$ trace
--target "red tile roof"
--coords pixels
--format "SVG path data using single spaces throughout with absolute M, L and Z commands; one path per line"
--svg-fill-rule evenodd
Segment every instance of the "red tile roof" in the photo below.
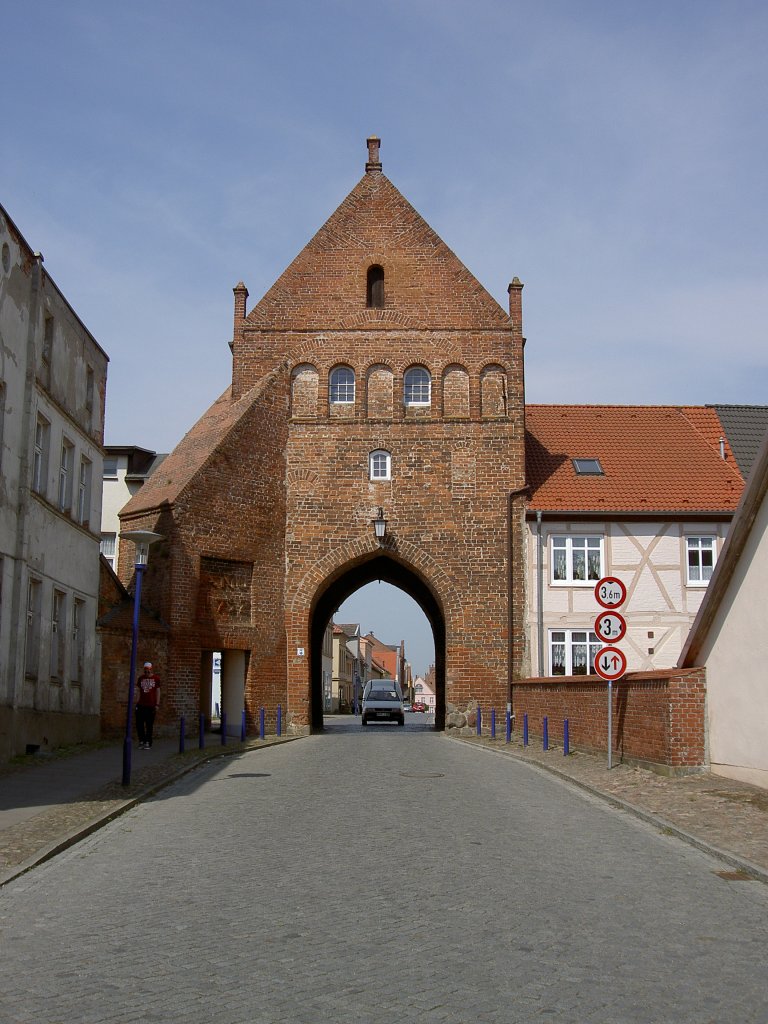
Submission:
M 674 513 L 733 511 L 738 503 L 744 483 L 726 441 L 724 461 L 720 454 L 720 438 L 725 435 L 714 408 L 703 407 L 649 406 L 592 406 L 530 405 L 526 407 L 526 463 L 530 508 L 544 511 Z M 598 458 L 605 474 L 600 476 L 578 476 L 572 465 L 573 458 Z

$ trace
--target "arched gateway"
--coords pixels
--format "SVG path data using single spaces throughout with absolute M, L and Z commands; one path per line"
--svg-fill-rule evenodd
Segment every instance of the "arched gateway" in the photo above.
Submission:
M 522 532 L 524 471 L 524 395 L 520 281 L 509 285 L 509 313 L 500 307 L 382 173 L 378 139 L 370 138 L 365 176 L 254 308 L 247 311 L 247 288 L 235 286 L 232 386 L 214 403 L 121 514 L 122 529 L 149 528 L 163 535 L 145 576 L 144 595 L 169 627 L 164 701 L 167 717 L 199 712 L 207 651 L 223 650 L 227 682 L 254 724 L 260 707 L 281 705 L 289 728 L 300 732 L 322 724 L 318 669 L 322 628 L 343 599 L 367 581 L 385 579 L 412 595 L 427 615 L 435 635 L 440 723 L 451 724 L 451 709 L 506 705 L 510 679 L 521 661 L 523 628 Z M 387 531 L 379 540 L 371 526 L 380 509 Z
M 325 626 L 339 605 L 356 590 L 369 583 L 377 581 L 393 584 L 413 598 L 422 609 L 432 628 L 435 651 L 435 679 L 437 700 L 435 722 L 437 728 L 443 728 L 445 723 L 445 616 L 438 599 L 424 579 L 410 567 L 397 560 L 388 551 L 379 551 L 368 558 L 343 567 L 341 575 L 329 581 L 327 587 L 320 592 L 311 607 L 310 652 L 311 689 L 310 694 L 310 721 L 313 729 L 321 728 L 323 723 L 322 666 L 322 643 Z

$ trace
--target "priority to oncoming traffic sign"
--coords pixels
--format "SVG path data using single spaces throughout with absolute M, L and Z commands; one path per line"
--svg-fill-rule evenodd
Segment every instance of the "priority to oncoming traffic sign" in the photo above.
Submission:
M 599 650 L 595 658 L 595 670 L 600 676 L 609 681 L 618 679 L 625 674 L 627 665 L 626 657 L 620 649 L 612 646 L 607 646 Z

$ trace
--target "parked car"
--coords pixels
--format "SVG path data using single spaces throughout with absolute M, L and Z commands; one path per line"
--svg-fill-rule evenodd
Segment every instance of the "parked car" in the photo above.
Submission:
M 408 712 L 412 711 L 412 705 L 410 701 L 404 701 L 403 704 L 403 711 Z
M 426 703 L 419 701 L 417 701 L 412 703 L 412 712 L 419 712 L 424 713 L 428 711 Z
M 391 679 L 371 680 L 366 684 L 363 694 L 362 711 L 362 725 L 366 726 L 373 722 L 395 721 L 399 726 L 404 726 L 404 712 L 402 694 L 399 683 Z

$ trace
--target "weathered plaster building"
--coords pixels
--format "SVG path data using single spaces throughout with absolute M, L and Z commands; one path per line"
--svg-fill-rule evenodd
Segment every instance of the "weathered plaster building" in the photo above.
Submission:
M 420 604 L 433 628 L 436 653 L 437 724 L 442 725 L 451 705 L 464 709 L 477 700 L 504 706 L 513 665 L 522 659 L 522 567 L 511 554 L 522 551 L 524 466 L 522 284 L 512 281 L 509 310 L 502 310 L 381 171 L 378 139 L 370 138 L 365 175 L 263 298 L 249 312 L 245 285 L 235 287 L 232 383 L 122 512 L 122 528 L 151 528 L 167 538 L 153 550 L 143 593 L 170 627 L 164 714 L 197 714 L 208 652 L 220 649 L 239 678 L 239 691 L 252 723 L 258 706 L 282 705 L 294 730 L 322 725 L 322 640 L 328 621 L 341 602 L 363 584 L 380 578 L 404 589 Z M 372 525 L 382 510 L 386 536 L 377 541 Z
M 0 759 L 31 749 L 96 738 L 99 732 L 100 672 L 95 628 L 99 590 L 99 556 L 103 423 L 108 358 L 44 269 L 42 256 L 32 250 L 4 209 L 0 207 L 0 536 Z

